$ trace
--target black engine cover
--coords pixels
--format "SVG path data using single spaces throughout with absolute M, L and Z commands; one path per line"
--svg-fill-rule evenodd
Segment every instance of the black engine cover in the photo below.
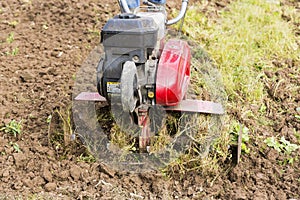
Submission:
M 126 61 L 134 61 L 138 67 L 138 65 L 143 65 L 151 54 L 157 43 L 158 26 L 157 25 L 152 18 L 145 17 L 141 17 L 131 14 L 123 14 L 116 16 L 108 21 L 103 28 L 101 34 L 101 41 L 104 47 L 105 56 L 99 63 L 97 69 L 97 83 L 98 92 L 109 100 L 111 94 L 119 93 L 120 78 L 122 73 L 123 65 Z

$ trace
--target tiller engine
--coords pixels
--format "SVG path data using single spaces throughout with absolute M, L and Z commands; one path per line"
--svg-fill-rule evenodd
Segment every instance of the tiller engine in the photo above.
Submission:
M 101 43 L 103 44 L 105 56 L 101 58 L 97 68 L 97 89 L 99 94 L 87 93 L 83 92 L 76 97 L 76 100 L 93 100 L 106 101 L 111 105 L 119 105 L 121 111 L 129 114 L 130 121 L 142 127 L 138 137 L 139 143 L 139 149 L 144 152 L 150 144 L 151 138 L 155 133 L 152 123 L 152 119 L 149 113 L 152 108 L 158 106 L 163 109 L 177 111 L 209 113 L 214 114 L 223 114 L 224 112 L 221 104 L 207 101 L 193 100 L 186 99 L 187 90 L 190 82 L 191 62 L 191 52 L 187 42 L 177 39 L 166 39 L 166 25 L 174 24 L 184 17 L 187 8 L 188 0 L 183 0 L 180 14 L 174 19 L 167 21 L 164 5 L 158 4 L 154 4 L 156 1 L 145 1 L 146 6 L 132 10 L 125 0 L 120 1 L 122 13 L 108 20 L 101 32 Z

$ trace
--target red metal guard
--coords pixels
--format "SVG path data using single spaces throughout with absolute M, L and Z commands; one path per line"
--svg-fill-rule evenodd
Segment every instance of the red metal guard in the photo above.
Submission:
M 156 83 L 156 103 L 160 105 L 173 106 L 177 105 L 183 98 L 186 93 L 190 79 L 190 61 L 191 57 L 190 53 L 190 49 L 188 45 L 185 41 L 180 40 L 170 39 L 165 45 L 158 65 Z

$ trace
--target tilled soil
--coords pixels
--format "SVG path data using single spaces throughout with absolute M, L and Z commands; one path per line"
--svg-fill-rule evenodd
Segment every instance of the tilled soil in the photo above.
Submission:
M 243 156 L 240 164 L 236 168 L 223 167 L 228 170 L 218 176 L 211 182 L 207 182 L 205 178 L 201 177 L 201 172 L 186 174 L 183 179 L 173 178 L 169 179 L 158 173 L 138 174 L 125 174 L 113 172 L 100 163 L 96 162 L 84 162 L 80 157 L 84 152 L 84 148 L 77 144 L 70 145 L 65 149 L 49 142 L 47 117 L 56 109 L 65 109 L 71 102 L 72 89 L 76 73 L 89 53 L 99 42 L 98 31 L 108 19 L 118 12 L 118 7 L 115 2 L 89 0 L 85 1 L 73 0 L 57 0 L 43 1 L 12 0 L 0 2 L 0 81 L 1 87 L 0 106 L 0 117 L 1 123 L 8 123 L 11 119 L 22 120 L 23 128 L 23 134 L 16 137 L 0 132 L 0 199 L 26 198 L 65 199 L 176 199 L 295 199 L 300 198 L 300 171 L 299 160 L 292 165 L 277 164 L 283 158 L 274 150 L 262 149 L 259 143 L 260 136 L 282 135 L 295 144 L 297 140 L 292 133 L 300 128 L 299 120 L 294 117 L 298 113 L 295 109 L 299 105 L 300 91 L 290 87 L 291 83 L 300 86 L 299 65 L 288 59 L 284 61 L 274 61 L 274 65 L 280 69 L 276 72 L 265 71 L 266 76 L 265 81 L 269 96 L 264 100 L 268 111 L 267 120 L 274 122 L 273 126 L 259 127 L 254 133 L 258 135 L 251 147 L 251 154 Z M 219 10 L 224 8 L 228 2 L 222 1 L 216 3 L 210 2 L 205 12 L 213 16 L 217 16 Z M 255 127 L 257 122 L 241 116 L 238 108 L 228 111 L 234 116 L 249 127 Z M 258 113 L 259 108 L 245 104 L 246 108 Z M 168 7 L 179 7 L 172 1 Z M 13 41 L 6 40 L 13 32 Z M 16 143 L 22 151 L 17 152 Z

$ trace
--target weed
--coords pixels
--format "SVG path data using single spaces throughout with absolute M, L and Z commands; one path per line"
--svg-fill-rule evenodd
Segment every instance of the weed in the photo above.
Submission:
M 0 131 L 4 131 L 6 133 L 13 134 L 15 138 L 16 137 L 18 136 L 16 135 L 20 135 L 22 130 L 22 120 L 19 122 L 18 122 L 14 120 L 10 121 L 7 125 L 6 123 L 2 128 L 1 126 Z
M 294 134 L 298 141 L 299 144 L 300 142 L 300 132 L 298 133 L 294 127 Z
M 88 29 L 88 33 L 94 36 L 99 37 L 100 35 L 100 31 L 97 29 Z
M 96 158 L 92 155 L 90 154 L 86 154 L 84 153 L 80 155 L 77 159 L 78 162 L 81 162 L 92 163 L 96 162 Z
M 267 108 L 267 106 L 263 103 L 260 108 L 259 110 L 260 114 L 264 114 L 266 112 Z
M 58 114 L 60 118 L 63 122 L 63 130 L 64 140 L 65 144 L 68 144 L 71 136 L 73 133 L 71 118 L 71 112 L 68 108 L 65 114 L 64 114 L 60 111 L 58 110 L 54 111 Z
M 228 150 L 228 145 L 229 147 L 232 141 L 232 138 L 229 133 L 228 135 L 229 130 L 224 130 L 226 131 L 223 131 L 218 139 L 214 142 L 213 147 L 213 152 L 215 152 L 214 154 L 218 156 L 219 161 L 224 161 L 229 158 L 231 157 L 230 152 Z M 228 129 L 227 127 L 226 129 Z
M 13 147 L 16 152 L 18 153 L 22 152 L 18 144 L 13 142 L 8 143 Z
M 178 130 L 178 117 L 177 119 L 175 115 L 168 114 L 167 118 L 165 121 L 165 125 L 159 130 L 157 134 L 151 142 L 150 151 L 152 153 L 160 152 L 166 148 L 170 143 L 172 138 L 171 137 L 172 133 L 174 136 Z
M 249 138 L 249 130 L 246 126 L 242 127 L 240 123 L 234 122 L 232 126 L 233 126 L 233 131 L 231 132 L 233 136 L 231 142 L 231 144 L 237 145 L 238 139 L 238 137 L 241 131 L 242 136 L 242 140 L 241 147 L 242 152 L 248 154 L 250 153 L 250 149 L 248 148 L 246 144 L 248 143 L 250 139 Z
M 71 140 L 71 137 L 73 134 L 72 117 L 70 108 L 69 108 L 65 110 L 57 109 L 51 115 L 47 117 L 48 129 L 48 135 L 49 143 L 53 145 L 57 150 L 61 148 L 61 147 L 65 147 L 69 145 Z
M 52 115 L 49 115 L 47 118 L 46 122 L 49 124 L 51 123 Z
M 273 148 L 279 152 L 283 151 L 285 154 L 290 155 L 291 153 L 299 148 L 300 148 L 300 146 L 296 144 L 293 144 L 286 140 L 284 136 L 281 137 L 280 141 L 276 140 L 276 138 L 272 136 L 264 140 L 264 143 L 268 144 L 266 145 Z
M 38 200 L 43 198 L 40 197 L 36 194 L 32 194 L 28 196 L 27 199 L 28 200 Z
M 280 141 L 282 144 L 282 146 L 286 154 L 290 155 L 291 153 L 299 148 L 300 148 L 300 146 L 296 144 L 293 144 L 286 140 L 285 137 L 281 137 Z
M 11 53 L 12 56 L 16 56 L 19 52 L 19 48 L 17 47 L 13 49 Z
M 7 38 L 6 40 L 8 44 L 11 44 L 14 40 L 14 34 L 12 31 Z
M 41 29 L 48 30 L 49 26 L 47 24 L 43 24 L 42 27 L 43 28 Z
M 17 24 L 18 26 L 19 22 L 17 21 L 12 21 L 7 24 L 15 28 Z
M 76 74 L 73 74 L 72 76 L 72 80 L 75 81 L 76 79 Z
M 277 151 L 280 152 L 281 152 L 282 148 L 282 145 L 277 141 L 275 137 L 271 136 L 273 137 L 270 137 L 264 140 L 264 143 L 268 144 L 266 145 L 273 148 Z

